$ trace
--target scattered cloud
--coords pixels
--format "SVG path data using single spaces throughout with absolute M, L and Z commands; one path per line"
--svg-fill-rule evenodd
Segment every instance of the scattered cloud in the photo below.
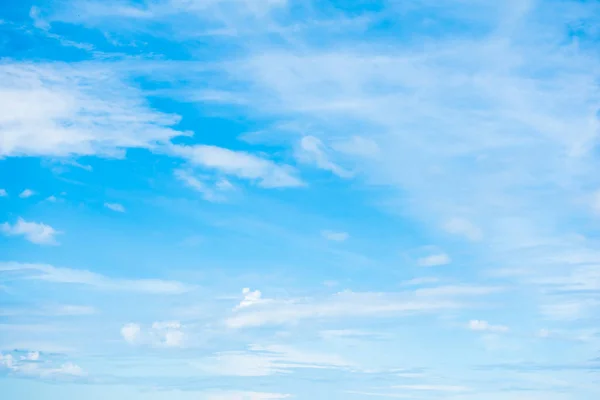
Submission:
M 475 331 L 482 331 L 487 332 L 502 333 L 510 331 L 507 326 L 499 325 L 493 325 L 483 320 L 471 320 L 468 324 L 468 328 Z
M 18 218 L 17 222 L 11 225 L 7 221 L 0 226 L 2 232 L 6 235 L 11 236 L 23 236 L 27 240 L 33 243 L 41 245 L 57 245 L 56 236 L 61 233 L 50 226 L 42 223 L 32 222 L 28 222 L 21 218 Z
M 285 300 L 263 299 L 253 307 L 240 310 L 225 320 L 226 325 L 232 328 L 239 328 L 296 323 L 301 320 L 316 319 L 376 317 L 437 313 L 447 310 L 457 309 L 468 307 L 468 303 L 463 301 L 465 297 L 479 297 L 498 292 L 501 288 L 489 287 L 465 286 L 442 286 L 395 293 L 351 292 L 351 291 L 340 292 L 328 297 L 317 299 L 289 299 Z
M 451 261 L 450 257 L 446 253 L 434 254 L 418 259 L 418 265 L 424 267 L 429 267 L 446 265 L 450 263 Z
M 235 309 L 239 309 L 249 307 L 265 301 L 267 301 L 260 298 L 263 296 L 259 290 L 252 291 L 248 288 L 243 288 L 242 292 L 244 296 L 243 300 L 237 305 Z
M 292 347 L 280 345 L 271 345 L 267 346 L 251 345 L 247 351 L 240 351 L 220 352 L 202 362 L 194 363 L 195 367 L 211 374 L 227 376 L 242 376 L 251 377 L 266 376 L 286 373 L 294 369 L 322 369 L 326 368 L 337 369 L 347 369 L 353 367 L 354 365 L 338 355 L 316 352 L 305 349 L 296 349 Z
M 116 212 L 123 213 L 126 211 L 124 206 L 120 204 L 116 203 L 104 203 L 104 206 L 109 209 Z
M 23 277 L 27 279 L 32 279 L 55 283 L 70 284 L 78 284 L 93 287 L 102 290 L 123 291 L 136 293 L 161 294 L 168 295 L 181 294 L 192 290 L 194 287 L 175 281 L 170 281 L 154 279 L 116 279 L 107 277 L 90 271 L 56 267 L 46 264 L 31 264 L 12 262 L 0 262 L 0 271 L 17 271 L 23 273 Z
M 152 335 L 156 344 L 160 346 L 169 347 L 183 347 L 185 336 L 182 330 L 182 324 L 178 321 L 164 321 L 162 322 L 154 322 L 152 325 L 151 335 Z
M 7 197 L 8 195 L 7 191 L 4 189 L 0 189 L 0 197 Z
M 481 230 L 476 226 L 469 221 L 465 219 L 459 218 L 452 218 L 445 223 L 444 228 L 448 233 L 455 235 L 464 237 L 471 241 L 478 241 L 483 238 L 483 234 Z
M 0 354 L 0 369 L 5 368 L 13 374 L 26 377 L 34 377 L 44 379 L 77 378 L 86 376 L 86 372 L 79 366 L 71 362 L 59 363 L 50 357 L 46 357 L 46 359 L 42 359 L 42 354 L 38 351 L 31 351 L 27 352 L 23 355 L 18 355 L 22 352 L 16 352 L 10 353 Z
M 139 340 L 141 333 L 141 328 L 139 324 L 133 323 L 128 323 L 121 328 L 121 335 L 125 341 L 131 344 L 135 344 Z
M 262 187 L 267 188 L 274 188 L 295 187 L 304 186 L 303 182 L 295 176 L 295 171 L 292 167 L 284 165 L 279 165 L 270 160 L 242 151 L 235 151 L 220 147 L 204 145 L 188 146 L 183 146 L 173 145 L 170 150 L 173 154 L 184 158 L 192 164 L 227 175 L 256 182 Z
M 142 148 L 153 149 L 175 137 L 190 134 L 170 128 L 180 120 L 179 116 L 161 113 L 152 109 L 141 91 L 128 83 L 123 70 L 109 63 L 95 62 L 75 63 L 9 62 L 0 62 L 0 111 L 0 156 L 42 156 L 63 157 L 76 155 L 94 155 L 108 157 L 121 157 L 127 148 Z
M 348 171 L 331 161 L 324 144 L 317 138 L 313 136 L 305 136 L 300 140 L 300 144 L 297 157 L 301 162 L 314 165 L 318 168 L 329 171 L 338 176 L 344 178 L 348 178 L 353 175 Z
M 220 202 L 225 201 L 226 197 L 225 194 L 235 188 L 227 179 L 220 179 L 216 182 L 212 183 L 207 181 L 200 180 L 189 171 L 185 170 L 176 170 L 174 174 L 176 178 L 187 186 L 202 194 L 202 196 L 205 200 L 213 202 Z
M 147 344 L 158 347 L 182 347 L 184 344 L 185 336 L 182 330 L 182 324 L 178 321 L 164 321 L 160 322 L 154 322 L 148 330 L 144 331 L 141 325 L 136 323 L 129 323 L 124 325 L 121 329 L 120 333 L 124 340 L 130 344 Z
M 20 198 L 28 198 L 33 196 L 37 193 L 30 189 L 24 189 L 19 195 Z
M 331 241 L 342 242 L 346 241 L 349 237 L 349 233 L 345 232 L 326 230 L 322 230 L 321 234 L 324 238 Z

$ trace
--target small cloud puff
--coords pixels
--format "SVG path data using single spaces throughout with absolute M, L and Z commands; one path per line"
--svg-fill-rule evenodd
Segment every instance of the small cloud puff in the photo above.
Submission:
M 29 241 L 36 244 L 45 245 L 57 245 L 58 243 L 55 238 L 56 235 L 61 233 L 52 227 L 42 223 L 28 222 L 21 218 L 19 218 L 16 223 L 12 224 L 12 225 L 6 222 L 0 226 L 0 231 L 9 236 L 24 236 Z
M 128 323 L 121 328 L 121 335 L 124 340 L 130 344 L 135 344 L 139 340 L 141 333 L 141 328 L 139 324 L 132 323 Z
M 116 203 L 104 203 L 104 206 L 109 209 L 116 212 L 124 213 L 125 211 L 125 209 L 123 205 Z
M 24 189 L 19 195 L 20 198 L 28 198 L 36 194 L 37 193 L 30 189 Z
M 242 292 L 244 296 L 243 300 L 235 307 L 235 310 L 248 307 L 262 302 L 268 301 L 261 298 L 263 294 L 258 290 L 252 291 L 248 288 L 243 288 Z
M 508 332 L 509 330 L 508 326 L 498 325 L 493 325 L 483 320 L 471 320 L 468 324 L 468 328 L 475 331 L 482 331 L 499 333 Z
M 434 254 L 420 258 L 418 261 L 418 265 L 424 267 L 429 267 L 446 265 L 451 262 L 451 258 L 447 254 L 443 253 Z
M 7 191 L 4 189 L 0 189 L 0 197 L 7 197 L 8 195 Z
M 42 362 L 42 357 L 40 351 L 30 351 L 20 357 L 18 351 L 11 354 L 4 354 L 0 353 L 0 368 L 8 369 L 11 373 L 23 376 L 43 378 L 67 378 L 82 377 L 87 374 L 81 367 L 71 362 L 69 362 L 58 365 L 52 359 L 47 357 Z
M 126 342 L 130 344 L 147 344 L 158 347 L 181 347 L 184 345 L 185 335 L 182 329 L 182 324 L 178 321 L 164 321 L 153 323 L 150 329 L 144 332 L 140 324 L 134 323 L 128 323 L 121 328 L 121 335 Z

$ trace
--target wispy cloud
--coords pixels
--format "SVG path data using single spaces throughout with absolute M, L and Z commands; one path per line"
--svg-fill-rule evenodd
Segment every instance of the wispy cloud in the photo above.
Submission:
M 8 195 L 7 191 L 4 189 L 0 189 L 0 197 L 7 197 Z
M 270 160 L 245 152 L 239 151 L 235 151 L 215 146 L 197 145 L 195 146 L 172 146 L 171 150 L 173 154 L 180 156 L 188 160 L 192 164 L 227 175 L 256 182 L 260 186 L 267 188 L 290 187 L 294 187 L 303 186 L 304 184 L 300 179 L 296 177 L 294 169 L 285 165 L 279 165 Z
M 140 344 L 144 344 L 157 347 L 174 348 L 184 347 L 185 343 L 185 334 L 182 325 L 179 321 L 159 321 L 153 323 L 148 329 L 144 329 L 139 323 L 129 323 L 124 325 L 120 331 L 121 335 L 126 342 L 133 345 Z
M 24 199 L 27 198 L 34 196 L 37 193 L 30 189 L 24 189 L 19 195 L 19 197 Z
M 0 128 L 1 137 L 0 156 L 56 156 L 83 155 L 120 156 L 126 148 L 151 148 L 174 137 L 188 134 L 170 128 L 180 120 L 178 116 L 165 114 L 152 110 L 141 92 L 127 83 L 118 71 L 99 63 L 84 63 L 77 65 L 61 63 L 14 63 L 7 61 L 0 63 L 0 98 L 5 100 L 0 103 L 0 124 L 11 129 Z
M 265 299 L 254 307 L 239 310 L 225 320 L 226 325 L 232 328 L 240 328 L 257 326 L 286 324 L 308 319 L 376 317 L 435 313 L 447 310 L 458 309 L 469 306 L 463 299 L 470 297 L 484 296 L 497 292 L 502 289 L 491 287 L 457 286 L 442 286 L 438 287 L 395 293 L 377 293 L 344 291 L 328 297 L 317 299 L 287 299 L 283 300 Z
M 22 355 L 17 352 L 0 354 L 0 368 L 4 367 L 13 374 L 26 377 L 35 377 L 44 379 L 67 378 L 79 378 L 85 376 L 86 372 L 80 367 L 74 363 L 68 362 L 60 364 L 50 358 L 46 357 L 42 360 L 43 355 L 38 351 L 29 351 Z
M 425 267 L 442 266 L 450 263 L 451 261 L 450 257 L 444 253 L 434 254 L 420 258 L 418 261 L 418 265 Z
M 116 212 L 123 213 L 126 211 L 124 206 L 118 203 L 104 203 L 104 206 L 109 209 Z
M 353 175 L 348 171 L 331 161 L 324 144 L 317 138 L 313 136 L 305 136 L 300 140 L 299 149 L 297 152 L 297 158 L 302 162 L 312 164 L 318 168 L 329 171 L 338 176 L 344 178 L 348 178 Z
M 321 369 L 325 368 L 340 369 L 347 369 L 353 367 L 352 363 L 335 354 L 321 353 L 304 349 L 300 350 L 289 346 L 277 345 L 262 346 L 258 345 L 251 345 L 247 351 L 221 352 L 203 362 L 194 363 L 194 367 L 215 375 L 238 376 L 265 376 L 285 373 L 295 369 Z
M 26 221 L 19 217 L 16 222 L 13 224 L 6 222 L 0 226 L 1 230 L 5 235 L 12 236 L 23 236 L 27 240 L 33 243 L 41 245 L 58 245 L 56 238 L 57 235 L 61 233 L 50 226 L 43 223 L 31 222 Z
M 484 320 L 471 320 L 468 324 L 468 328 L 475 331 L 494 332 L 498 333 L 509 332 L 509 327 L 502 325 L 493 325 L 488 322 Z
M 202 196 L 205 200 L 213 202 L 219 202 L 227 200 L 226 194 L 234 190 L 234 186 L 226 179 L 220 179 L 215 182 L 202 181 L 195 176 L 190 171 L 184 170 L 176 170 L 174 174 L 176 178 L 187 186 L 202 194 Z
M 170 281 L 154 279 L 116 279 L 107 277 L 90 271 L 65 268 L 60 268 L 45 264 L 29 264 L 13 262 L 2 262 L 0 265 L 0 271 L 13 271 L 23 273 L 25 279 L 32 279 L 55 283 L 68 284 L 75 284 L 88 286 L 103 290 L 125 291 L 132 292 L 154 294 L 179 294 L 187 292 L 193 289 L 191 286 L 175 281 Z

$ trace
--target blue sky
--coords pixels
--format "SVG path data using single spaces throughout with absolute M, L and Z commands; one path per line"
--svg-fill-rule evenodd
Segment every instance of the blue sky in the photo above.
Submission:
M 255 0 L 4 0 L 0 12 L 0 388 L 6 399 L 256 400 L 319 399 L 592 400 L 600 397 L 600 179 L 598 174 L 600 5 L 592 1 L 559 0 L 337 1 Z

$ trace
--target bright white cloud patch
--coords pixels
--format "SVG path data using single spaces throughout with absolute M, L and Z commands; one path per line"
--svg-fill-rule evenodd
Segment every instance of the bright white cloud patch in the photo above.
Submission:
M 165 321 L 161 322 L 153 322 L 151 330 L 151 335 L 156 345 L 168 347 L 181 347 L 184 343 L 185 336 L 182 330 L 182 324 L 178 321 Z
M 179 321 L 159 321 L 152 324 L 150 328 L 144 329 L 140 324 L 134 323 L 128 323 L 121 328 L 121 335 L 126 342 L 130 344 L 142 344 L 166 348 L 181 347 L 184 345 L 185 335 L 182 329 L 183 327 Z
M 260 298 L 263 296 L 259 290 L 252 291 L 248 288 L 243 288 L 242 292 L 244 296 L 243 300 L 236 306 L 236 309 L 244 308 L 266 301 Z
M 342 242 L 346 241 L 349 237 L 349 235 L 347 232 L 343 232 L 327 230 L 322 230 L 321 235 L 326 239 L 332 241 L 338 242 Z
M 102 290 L 131 292 L 136 293 L 161 294 L 168 295 L 180 294 L 191 291 L 193 287 L 180 282 L 155 279 L 116 279 L 85 270 L 81 270 L 68 268 L 60 268 L 45 264 L 31 264 L 11 262 L 0 262 L 0 271 L 17 271 L 22 273 L 26 279 L 33 279 L 56 283 L 85 285 Z
M 139 324 L 132 323 L 128 323 L 122 327 L 120 332 L 123 339 L 127 342 L 131 344 L 135 344 L 139 340 L 141 333 L 141 328 Z
M 10 354 L 11 353 L 4 354 L 0 353 L 0 368 L 6 368 L 13 374 L 23 377 L 47 379 L 84 377 L 86 373 L 81 367 L 71 362 L 65 362 L 61 363 L 48 357 L 44 359 L 39 351 L 31 351 L 22 356 L 18 356 L 18 353 Z
M 418 259 L 418 265 L 425 267 L 442 266 L 450 263 L 451 261 L 450 257 L 444 253 L 434 254 Z
M 314 165 L 318 168 L 329 171 L 338 176 L 344 178 L 349 178 L 352 174 L 330 160 L 325 147 L 321 140 L 313 136 L 304 136 L 300 141 L 300 149 L 298 153 L 298 157 L 300 161 Z
M 24 221 L 26 220 L 20 218 L 13 224 L 6 222 L 0 226 L 1 231 L 6 235 L 13 236 L 23 236 L 27 240 L 33 243 L 41 245 L 57 245 L 56 237 L 60 232 L 48 225 L 41 223 Z
M 173 154 L 180 156 L 188 160 L 192 164 L 227 175 L 234 176 L 239 178 L 257 182 L 259 186 L 267 188 L 288 187 L 294 187 L 303 186 L 304 184 L 300 179 L 296 177 L 294 169 L 285 165 L 279 165 L 270 160 L 256 156 L 246 152 L 230 150 L 222 147 L 202 145 L 194 146 L 172 146 L 171 150 Z
M 29 189 L 24 189 L 19 195 L 20 198 L 28 198 L 33 196 L 36 194 L 33 190 Z
M 226 193 L 234 190 L 234 186 L 226 179 L 220 179 L 215 182 L 203 181 L 194 176 L 192 172 L 185 170 L 176 170 L 174 174 L 176 178 L 187 186 L 202 194 L 202 196 L 205 200 L 213 202 L 220 202 L 226 200 Z
M 123 205 L 116 203 L 104 203 L 104 206 L 109 209 L 116 212 L 123 213 L 125 212 L 125 208 Z
M 468 328 L 475 331 L 494 332 L 499 333 L 508 332 L 509 330 L 508 326 L 498 325 L 493 325 L 486 321 L 482 320 L 471 320 L 468 324 Z
M 121 156 L 126 148 L 153 148 L 159 144 L 168 142 L 171 138 L 186 134 L 170 128 L 180 120 L 178 116 L 160 113 L 150 108 L 141 92 L 133 86 L 127 84 L 117 69 L 101 63 L 68 64 L 64 63 L 15 63 L 5 62 L 0 64 L 0 131 L 0 156 L 55 156 L 84 155 Z
M 439 313 L 449 310 L 455 310 L 465 308 L 472 304 L 473 298 L 483 297 L 501 290 L 495 287 L 459 286 L 441 286 L 395 293 L 359 292 L 344 291 L 331 296 L 315 299 L 263 299 L 253 307 L 245 307 L 225 320 L 228 327 L 239 328 L 296 323 L 303 320 L 312 319 L 357 318 L 367 316 L 379 318 L 393 316 Z

